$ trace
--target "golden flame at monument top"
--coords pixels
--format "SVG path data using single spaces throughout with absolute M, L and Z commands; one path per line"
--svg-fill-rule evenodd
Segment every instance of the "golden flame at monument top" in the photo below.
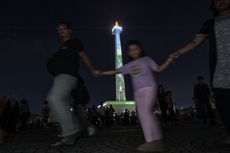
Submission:
M 119 26 L 119 24 L 117 20 L 115 23 L 115 26 Z
M 112 30 L 112 34 L 115 34 L 117 32 L 115 31 L 120 31 L 121 32 L 122 31 L 122 27 L 118 25 L 120 24 L 118 23 L 120 22 L 116 21 L 114 26 Z

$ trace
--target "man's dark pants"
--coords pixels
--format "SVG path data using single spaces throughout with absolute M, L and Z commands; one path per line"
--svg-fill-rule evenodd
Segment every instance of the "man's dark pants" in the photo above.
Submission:
M 210 101 L 211 100 L 206 100 L 206 99 L 204 100 L 197 100 L 198 110 L 199 116 L 203 119 L 204 123 L 206 123 L 208 118 L 209 118 L 210 122 L 213 123 L 214 123 L 214 117 L 212 107 Z
M 214 89 L 217 102 L 217 106 L 221 117 L 222 121 L 227 128 L 227 131 L 230 136 L 230 89 Z

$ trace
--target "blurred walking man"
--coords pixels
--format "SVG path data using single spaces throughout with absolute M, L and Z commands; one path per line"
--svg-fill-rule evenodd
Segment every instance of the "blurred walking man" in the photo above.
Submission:
M 48 66 L 48 70 L 54 77 L 54 81 L 48 96 L 47 100 L 49 104 L 51 110 L 55 115 L 55 119 L 60 123 L 62 130 L 62 139 L 58 142 L 50 146 L 70 145 L 74 143 L 77 133 L 81 130 L 77 120 L 74 116 L 70 110 L 71 91 L 76 87 L 79 68 L 79 63 L 80 57 L 90 70 L 92 74 L 96 74 L 96 71 L 92 65 L 90 60 L 80 40 L 78 39 L 72 38 L 72 32 L 71 27 L 68 23 L 64 22 L 60 22 L 57 29 L 59 35 L 63 42 L 59 49 L 53 56 L 54 57 L 49 58 L 47 65 Z

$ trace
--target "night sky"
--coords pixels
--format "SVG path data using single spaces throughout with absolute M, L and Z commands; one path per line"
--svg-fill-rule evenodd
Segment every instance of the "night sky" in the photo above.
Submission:
M 20 98 L 27 98 L 31 106 L 32 111 L 39 113 L 41 105 L 46 97 L 47 92 L 52 83 L 52 76 L 47 73 L 46 66 L 46 59 L 56 51 L 61 43 L 56 32 L 56 24 L 61 20 L 69 21 L 73 25 L 74 35 L 82 40 L 87 51 L 98 69 L 110 69 L 114 67 L 114 50 L 115 52 L 114 38 L 111 34 L 111 30 L 115 20 L 119 20 L 124 29 L 121 37 L 123 46 L 129 40 L 136 39 L 142 42 L 145 48 L 147 55 L 151 57 L 158 63 L 163 62 L 167 57 L 169 53 L 175 50 L 191 40 L 202 24 L 207 19 L 212 15 L 209 9 L 210 4 L 210 0 L 138 0 L 65 0 L 61 1 L 57 0 L 9 0 L 5 1 L 1 1 L 0 12 L 0 95 L 9 96 L 13 94 Z M 171 67 L 167 71 L 157 75 L 158 84 L 164 84 L 166 88 L 172 90 L 174 94 L 176 102 L 178 106 L 189 106 L 192 104 L 193 88 L 197 76 L 202 75 L 206 77 L 206 81 L 209 82 L 208 51 L 207 44 L 180 59 Z M 98 104 L 106 100 L 113 100 L 115 96 L 115 86 L 114 77 L 93 78 L 86 68 L 83 63 L 81 66 L 81 73 L 84 77 L 92 98 L 91 104 Z M 129 99 L 132 99 L 132 90 L 129 77 L 126 77 L 127 83 L 127 92 Z M 127 61 L 124 54 L 125 63 Z

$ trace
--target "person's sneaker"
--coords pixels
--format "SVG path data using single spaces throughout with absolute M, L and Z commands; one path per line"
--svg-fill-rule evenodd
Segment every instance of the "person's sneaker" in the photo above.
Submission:
M 138 146 L 137 148 L 139 151 L 150 152 L 161 152 L 165 151 L 164 146 L 162 141 L 155 141 L 153 142 L 147 142 L 144 144 Z
M 223 142 L 225 144 L 230 145 L 230 136 L 226 138 Z
M 74 143 L 74 141 L 65 140 L 64 138 L 59 141 L 50 145 L 50 147 L 57 147 L 69 145 L 73 145 Z
M 64 137 L 60 134 L 58 134 L 57 136 L 58 138 L 62 138 Z
M 50 145 L 50 147 L 56 147 L 68 145 L 74 145 L 77 138 L 78 138 L 79 134 L 77 133 L 75 134 L 74 134 L 70 136 L 64 137 L 59 141 Z
M 91 136 L 93 136 L 96 132 L 96 128 L 92 126 L 90 126 L 89 128 L 88 126 L 87 132 L 88 130 L 88 135 Z

